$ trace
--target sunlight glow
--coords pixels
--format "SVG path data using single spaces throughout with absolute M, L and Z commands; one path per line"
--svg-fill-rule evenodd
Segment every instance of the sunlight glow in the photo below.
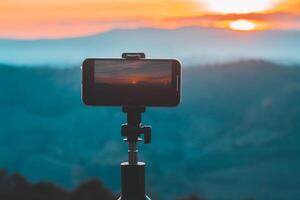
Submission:
M 175 29 L 190 26 L 214 28 L 237 29 L 230 27 L 230 23 L 240 19 L 248 20 L 256 25 L 255 30 L 300 30 L 300 0 L 163 0 L 113 0 L 109 1 L 101 0 L 45 0 L 41 1 L 37 0 L 0 0 L 0 38 L 21 39 L 41 39 L 78 37 L 97 34 L 116 29 L 137 29 L 142 28 Z
M 229 27 L 234 30 L 243 31 L 250 31 L 255 30 L 256 26 L 256 24 L 250 21 L 241 19 L 239 20 L 238 20 L 230 22 Z
M 223 14 L 234 13 L 247 13 L 264 11 L 272 8 L 275 4 L 279 2 L 281 0 L 203 0 L 203 1 L 207 8 L 214 12 L 223 13 Z
M 133 84 L 137 84 L 137 81 L 136 80 L 132 80 L 131 83 Z

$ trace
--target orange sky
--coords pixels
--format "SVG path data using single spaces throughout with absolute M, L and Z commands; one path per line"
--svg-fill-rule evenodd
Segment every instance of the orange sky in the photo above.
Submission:
M 73 37 L 93 34 L 117 28 L 138 28 L 142 27 L 175 28 L 185 26 L 198 26 L 227 28 L 229 23 L 234 20 L 243 19 L 250 20 L 255 23 L 257 29 L 300 29 L 300 0 L 146 0 L 142 1 L 138 0 L 113 0 L 107 1 L 94 0 L 0 0 L 0 38 L 17 38 L 24 39 Z

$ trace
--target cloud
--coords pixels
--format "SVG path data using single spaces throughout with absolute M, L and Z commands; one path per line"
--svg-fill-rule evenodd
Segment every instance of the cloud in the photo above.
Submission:
M 208 9 L 204 5 L 205 0 L 177 0 L 155 1 L 146 0 L 142 2 L 137 0 L 127 1 L 113 1 L 109 2 L 89 0 L 85 1 L 81 0 L 71 1 L 46 0 L 41 3 L 34 0 L 27 2 L 21 2 L 14 0 L 0 2 L 0 38 L 54 38 L 73 37 L 85 35 L 89 35 L 107 31 L 114 29 L 130 29 L 150 27 L 167 29 L 185 26 L 199 26 L 208 27 L 227 28 L 230 20 L 243 18 L 256 21 L 261 29 L 300 29 L 299 17 L 300 15 L 300 0 L 291 0 L 283 1 L 274 7 L 259 13 L 237 14 L 221 14 L 213 13 Z M 231 4 L 225 2 L 227 6 Z
M 186 25 L 190 26 L 201 25 L 199 26 L 218 27 L 226 27 L 227 22 L 236 20 L 241 19 L 251 20 L 263 25 L 262 29 L 300 29 L 300 14 L 282 12 L 272 13 L 258 13 L 236 14 L 209 14 L 189 17 L 189 16 L 185 17 L 171 18 L 166 19 L 167 22 L 175 24 L 178 26 Z

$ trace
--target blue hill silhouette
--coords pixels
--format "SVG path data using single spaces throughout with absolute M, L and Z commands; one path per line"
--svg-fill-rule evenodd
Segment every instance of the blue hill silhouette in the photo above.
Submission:
M 138 51 L 147 53 L 147 57 L 174 57 L 179 58 L 186 64 L 221 63 L 243 59 L 263 59 L 281 63 L 300 63 L 299 54 L 300 39 L 298 31 L 269 30 L 244 33 L 222 29 L 194 27 L 185 27 L 171 30 L 149 28 L 129 30 L 114 30 L 107 32 L 84 37 L 50 40 L 46 39 L 42 40 L 12 40 L 0 39 L 0 58 L 1 62 L 20 65 L 25 64 L 32 66 L 46 65 L 51 66 L 79 66 L 86 57 L 119 57 L 124 52 L 134 52 Z
M 41 200 L 39 199 L 48 200 L 113 200 L 117 199 L 117 196 L 112 194 L 109 190 L 105 189 L 99 180 L 94 179 L 81 183 L 79 187 L 72 191 L 68 191 L 54 185 L 54 184 L 46 182 L 41 182 L 34 184 L 28 182 L 25 178 L 18 174 L 9 174 L 5 171 L 0 171 L 0 198 L 7 200 Z M 200 198 L 192 194 L 190 197 L 178 199 L 179 200 L 205 200 L 202 198 Z
M 183 72 L 183 93 L 182 104 L 176 109 L 149 108 L 142 121 L 153 126 L 153 142 L 150 146 L 140 145 L 142 160 L 146 160 L 148 164 L 147 186 L 154 198 L 170 199 L 191 194 L 199 194 L 211 199 L 297 199 L 300 195 L 298 187 L 300 178 L 299 140 L 300 120 L 300 68 L 283 66 L 263 61 L 252 60 L 225 64 L 185 68 Z M 1 65 L 0 70 L 0 113 L 0 168 L 6 169 L 10 172 L 18 172 L 34 183 L 41 181 L 47 181 L 68 189 L 74 189 L 83 181 L 97 176 L 115 194 L 119 189 L 119 163 L 126 159 L 126 144 L 121 142 L 120 125 L 126 119 L 120 108 L 91 108 L 83 106 L 80 97 L 80 68 L 57 69 L 42 67 L 36 68 L 7 66 Z

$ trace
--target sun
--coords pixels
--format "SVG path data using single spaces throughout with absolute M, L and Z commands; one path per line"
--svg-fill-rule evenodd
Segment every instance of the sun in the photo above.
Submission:
M 132 80 L 131 83 L 132 84 L 137 84 L 137 81 L 136 80 Z
M 201 0 L 204 4 L 210 11 L 215 12 L 226 14 L 233 13 L 244 13 L 259 12 L 267 10 L 273 7 L 274 5 L 283 0 Z
M 252 31 L 256 29 L 256 25 L 255 23 L 248 20 L 241 19 L 239 20 L 233 21 L 229 23 L 229 27 L 233 30 L 242 31 Z

